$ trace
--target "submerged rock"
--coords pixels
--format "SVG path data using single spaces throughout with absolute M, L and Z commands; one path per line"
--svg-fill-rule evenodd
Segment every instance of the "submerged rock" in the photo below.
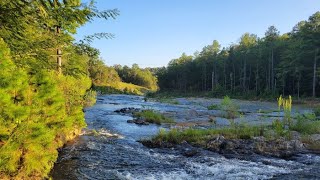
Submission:
M 141 141 L 137 141 L 143 144 L 145 146 L 151 148 L 172 148 L 176 146 L 175 144 L 168 142 L 161 141 L 145 140 L 139 140 Z
M 133 120 L 128 120 L 127 123 L 134 123 L 138 125 L 147 125 L 151 124 L 143 119 L 135 119 Z
M 128 107 L 124 108 L 117 110 L 113 111 L 117 113 L 127 114 L 131 114 L 135 112 L 139 112 L 140 110 L 140 109 L 132 107 Z

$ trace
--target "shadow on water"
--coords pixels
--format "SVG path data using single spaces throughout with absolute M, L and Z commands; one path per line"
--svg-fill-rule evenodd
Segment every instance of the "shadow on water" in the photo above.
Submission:
M 203 111 L 203 106 L 187 105 L 172 105 L 153 102 L 144 102 L 142 97 L 138 96 L 118 95 L 110 95 L 108 96 L 99 96 L 96 106 L 86 109 L 86 120 L 88 125 L 88 129 L 96 129 L 99 133 L 93 137 L 85 134 L 66 145 L 60 153 L 59 158 L 52 171 L 51 175 L 55 180 L 74 179 L 164 179 L 268 179 L 285 179 L 308 178 L 315 179 L 320 178 L 320 157 L 315 155 L 303 154 L 297 156 L 290 160 L 285 160 L 258 156 L 248 157 L 233 156 L 233 158 L 227 158 L 216 153 L 203 150 L 197 155 L 192 157 L 184 157 L 179 149 L 150 149 L 145 147 L 136 140 L 150 137 L 158 132 L 160 126 L 153 125 L 145 126 L 140 126 L 126 122 L 133 117 L 126 115 L 120 115 L 114 112 L 115 110 L 127 107 L 144 108 L 150 108 L 159 110 L 165 112 L 185 113 L 189 109 Z M 114 134 L 113 138 L 105 135 L 105 134 Z

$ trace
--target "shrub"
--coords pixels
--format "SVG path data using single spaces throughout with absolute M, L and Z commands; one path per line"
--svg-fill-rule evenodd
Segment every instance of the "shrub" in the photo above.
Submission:
M 155 110 L 142 110 L 144 111 L 134 113 L 134 117 L 140 118 L 145 120 L 146 122 L 153 123 L 160 125 L 163 123 L 174 123 L 173 119 L 165 117 L 165 116 L 159 113 L 154 111 Z
M 220 109 L 219 105 L 215 104 L 213 104 L 207 107 L 209 111 L 210 110 L 216 110 Z
M 92 90 L 88 90 L 90 91 L 87 91 L 84 97 L 84 107 L 88 107 L 93 106 L 96 102 L 96 98 L 97 94 L 96 91 Z
M 314 112 L 316 116 L 320 116 L 320 106 L 317 106 L 314 110 Z
M 273 121 L 272 124 L 272 128 L 275 132 L 278 138 L 279 137 L 286 136 L 288 132 L 289 131 L 285 130 L 285 127 L 283 123 L 278 119 L 277 119 Z
M 226 118 L 234 119 L 235 118 L 239 116 L 239 114 L 238 109 L 239 111 L 239 106 L 233 102 L 232 101 L 228 96 L 225 96 L 223 100 L 222 100 L 220 105 L 220 109 L 226 111 Z
M 302 116 L 302 115 L 297 116 L 297 121 L 294 125 L 289 128 L 292 130 L 294 130 L 304 134 L 315 134 L 320 133 L 320 121 L 315 120 L 315 116 L 314 114 L 312 115 L 307 115 L 311 119 L 306 118 L 306 116 Z

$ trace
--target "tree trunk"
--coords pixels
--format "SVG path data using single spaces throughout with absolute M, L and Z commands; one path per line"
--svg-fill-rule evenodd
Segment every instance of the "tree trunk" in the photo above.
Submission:
M 226 85 L 227 87 L 227 82 L 226 69 L 226 64 L 224 60 L 224 87 L 225 91 L 227 88 Z
M 270 84 L 271 86 L 271 68 L 270 63 L 271 65 L 271 59 L 269 55 L 268 68 L 268 90 L 270 90 L 270 86 L 271 88 Z
M 298 87 L 298 100 L 300 100 L 300 76 L 299 74 Z
M 211 76 L 212 82 L 212 91 L 214 91 L 214 80 L 215 72 L 212 72 L 212 78 Z
M 207 77 L 206 68 L 206 64 L 204 64 L 204 91 L 208 90 L 207 89 Z
M 57 51 L 57 70 L 59 74 L 62 74 L 62 67 L 61 69 L 62 63 L 62 52 L 60 48 L 58 46 Z M 56 28 L 56 35 L 58 36 L 60 33 L 61 29 L 58 25 Z
M 314 61 L 313 72 L 313 91 L 312 95 L 314 99 L 316 96 L 316 77 L 317 63 L 317 58 L 319 57 L 317 57 L 319 49 L 318 47 L 315 51 Z
M 243 84 L 243 91 L 247 90 L 246 89 L 246 64 L 247 58 L 245 54 L 244 63 L 244 71 Z
M 251 83 L 252 71 L 252 67 L 250 64 L 249 69 L 249 75 L 248 82 L 249 80 L 248 85 L 248 89 L 250 90 Z
M 255 83 L 255 87 L 256 95 L 258 95 L 258 82 L 259 78 L 258 80 L 259 76 L 259 72 L 258 61 L 257 59 L 256 68 L 256 74 L 255 81 L 256 79 Z
M 236 79 L 236 75 L 235 66 L 233 62 L 233 88 L 232 88 L 234 91 L 235 87 L 236 81 L 235 83 Z
M 285 90 L 286 80 L 285 73 L 283 73 L 283 75 L 282 80 L 283 78 L 282 86 L 283 84 L 282 89 L 282 96 L 285 96 Z
M 230 73 L 230 80 L 231 92 L 233 92 L 233 75 L 234 74 Z
M 267 69 L 265 73 L 266 81 L 266 85 L 265 89 L 268 90 L 268 78 L 269 80 L 268 76 L 268 72 Z
M 272 93 L 274 93 L 275 89 L 274 74 L 274 51 L 272 46 L 271 55 L 271 85 Z

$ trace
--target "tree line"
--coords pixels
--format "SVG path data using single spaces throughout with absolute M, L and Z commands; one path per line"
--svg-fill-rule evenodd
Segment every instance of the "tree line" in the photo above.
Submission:
M 62 147 L 65 142 L 72 139 L 79 134 L 82 128 L 86 126 L 84 118 L 83 108 L 95 100 L 95 94 L 90 89 L 92 81 L 96 82 L 99 72 L 103 70 L 93 68 L 95 63 L 102 63 L 94 58 L 99 53 L 86 44 L 97 38 L 109 38 L 113 35 L 106 33 L 99 33 L 87 36 L 80 42 L 76 43 L 73 36 L 79 27 L 97 18 L 110 19 L 114 18 L 120 14 L 117 9 L 102 11 L 98 11 L 94 2 L 84 3 L 79 0 L 0 0 L 0 7 L 0 179 L 42 179 L 47 177 L 58 156 L 58 148 Z
M 151 90 L 152 91 L 157 91 L 158 89 L 157 79 L 153 73 L 147 68 L 144 69 L 139 67 L 137 64 L 133 64 L 131 68 L 127 66 L 115 65 L 114 67 L 115 69 L 118 73 L 121 79 L 125 82 L 130 83 L 144 87 L 145 87 Z
M 88 70 L 89 76 L 92 81 L 93 88 L 96 89 L 95 87 L 99 87 L 99 89 L 104 88 L 110 88 L 119 89 L 118 93 L 126 93 L 125 88 L 130 88 L 130 84 L 140 86 L 147 89 L 151 91 L 155 91 L 158 89 L 157 80 L 154 74 L 147 68 L 140 68 L 137 64 L 133 64 L 132 67 L 118 65 L 110 66 L 106 65 L 100 57 L 100 52 L 98 49 L 94 48 L 87 44 L 77 44 L 76 50 L 79 54 L 88 55 Z M 126 85 L 128 86 L 121 87 L 121 85 Z
M 274 26 L 270 26 L 265 33 L 265 37 L 259 38 L 256 34 L 246 33 L 241 36 L 238 43 L 222 48 L 218 41 L 214 40 L 212 44 L 204 47 L 201 52 L 196 51 L 192 57 L 183 53 L 181 57 L 171 60 L 167 67 L 159 68 L 156 71 L 160 89 L 166 91 L 178 90 L 180 92 L 200 92 L 211 91 L 213 95 L 220 95 L 227 94 L 243 96 L 243 95 L 264 96 L 293 95 L 299 98 L 302 96 L 310 96 L 314 97 L 319 96 L 319 82 L 320 70 L 318 62 L 320 55 L 319 51 L 320 45 L 320 12 L 316 12 L 305 21 L 300 22 L 294 26 L 291 32 L 281 34 Z

